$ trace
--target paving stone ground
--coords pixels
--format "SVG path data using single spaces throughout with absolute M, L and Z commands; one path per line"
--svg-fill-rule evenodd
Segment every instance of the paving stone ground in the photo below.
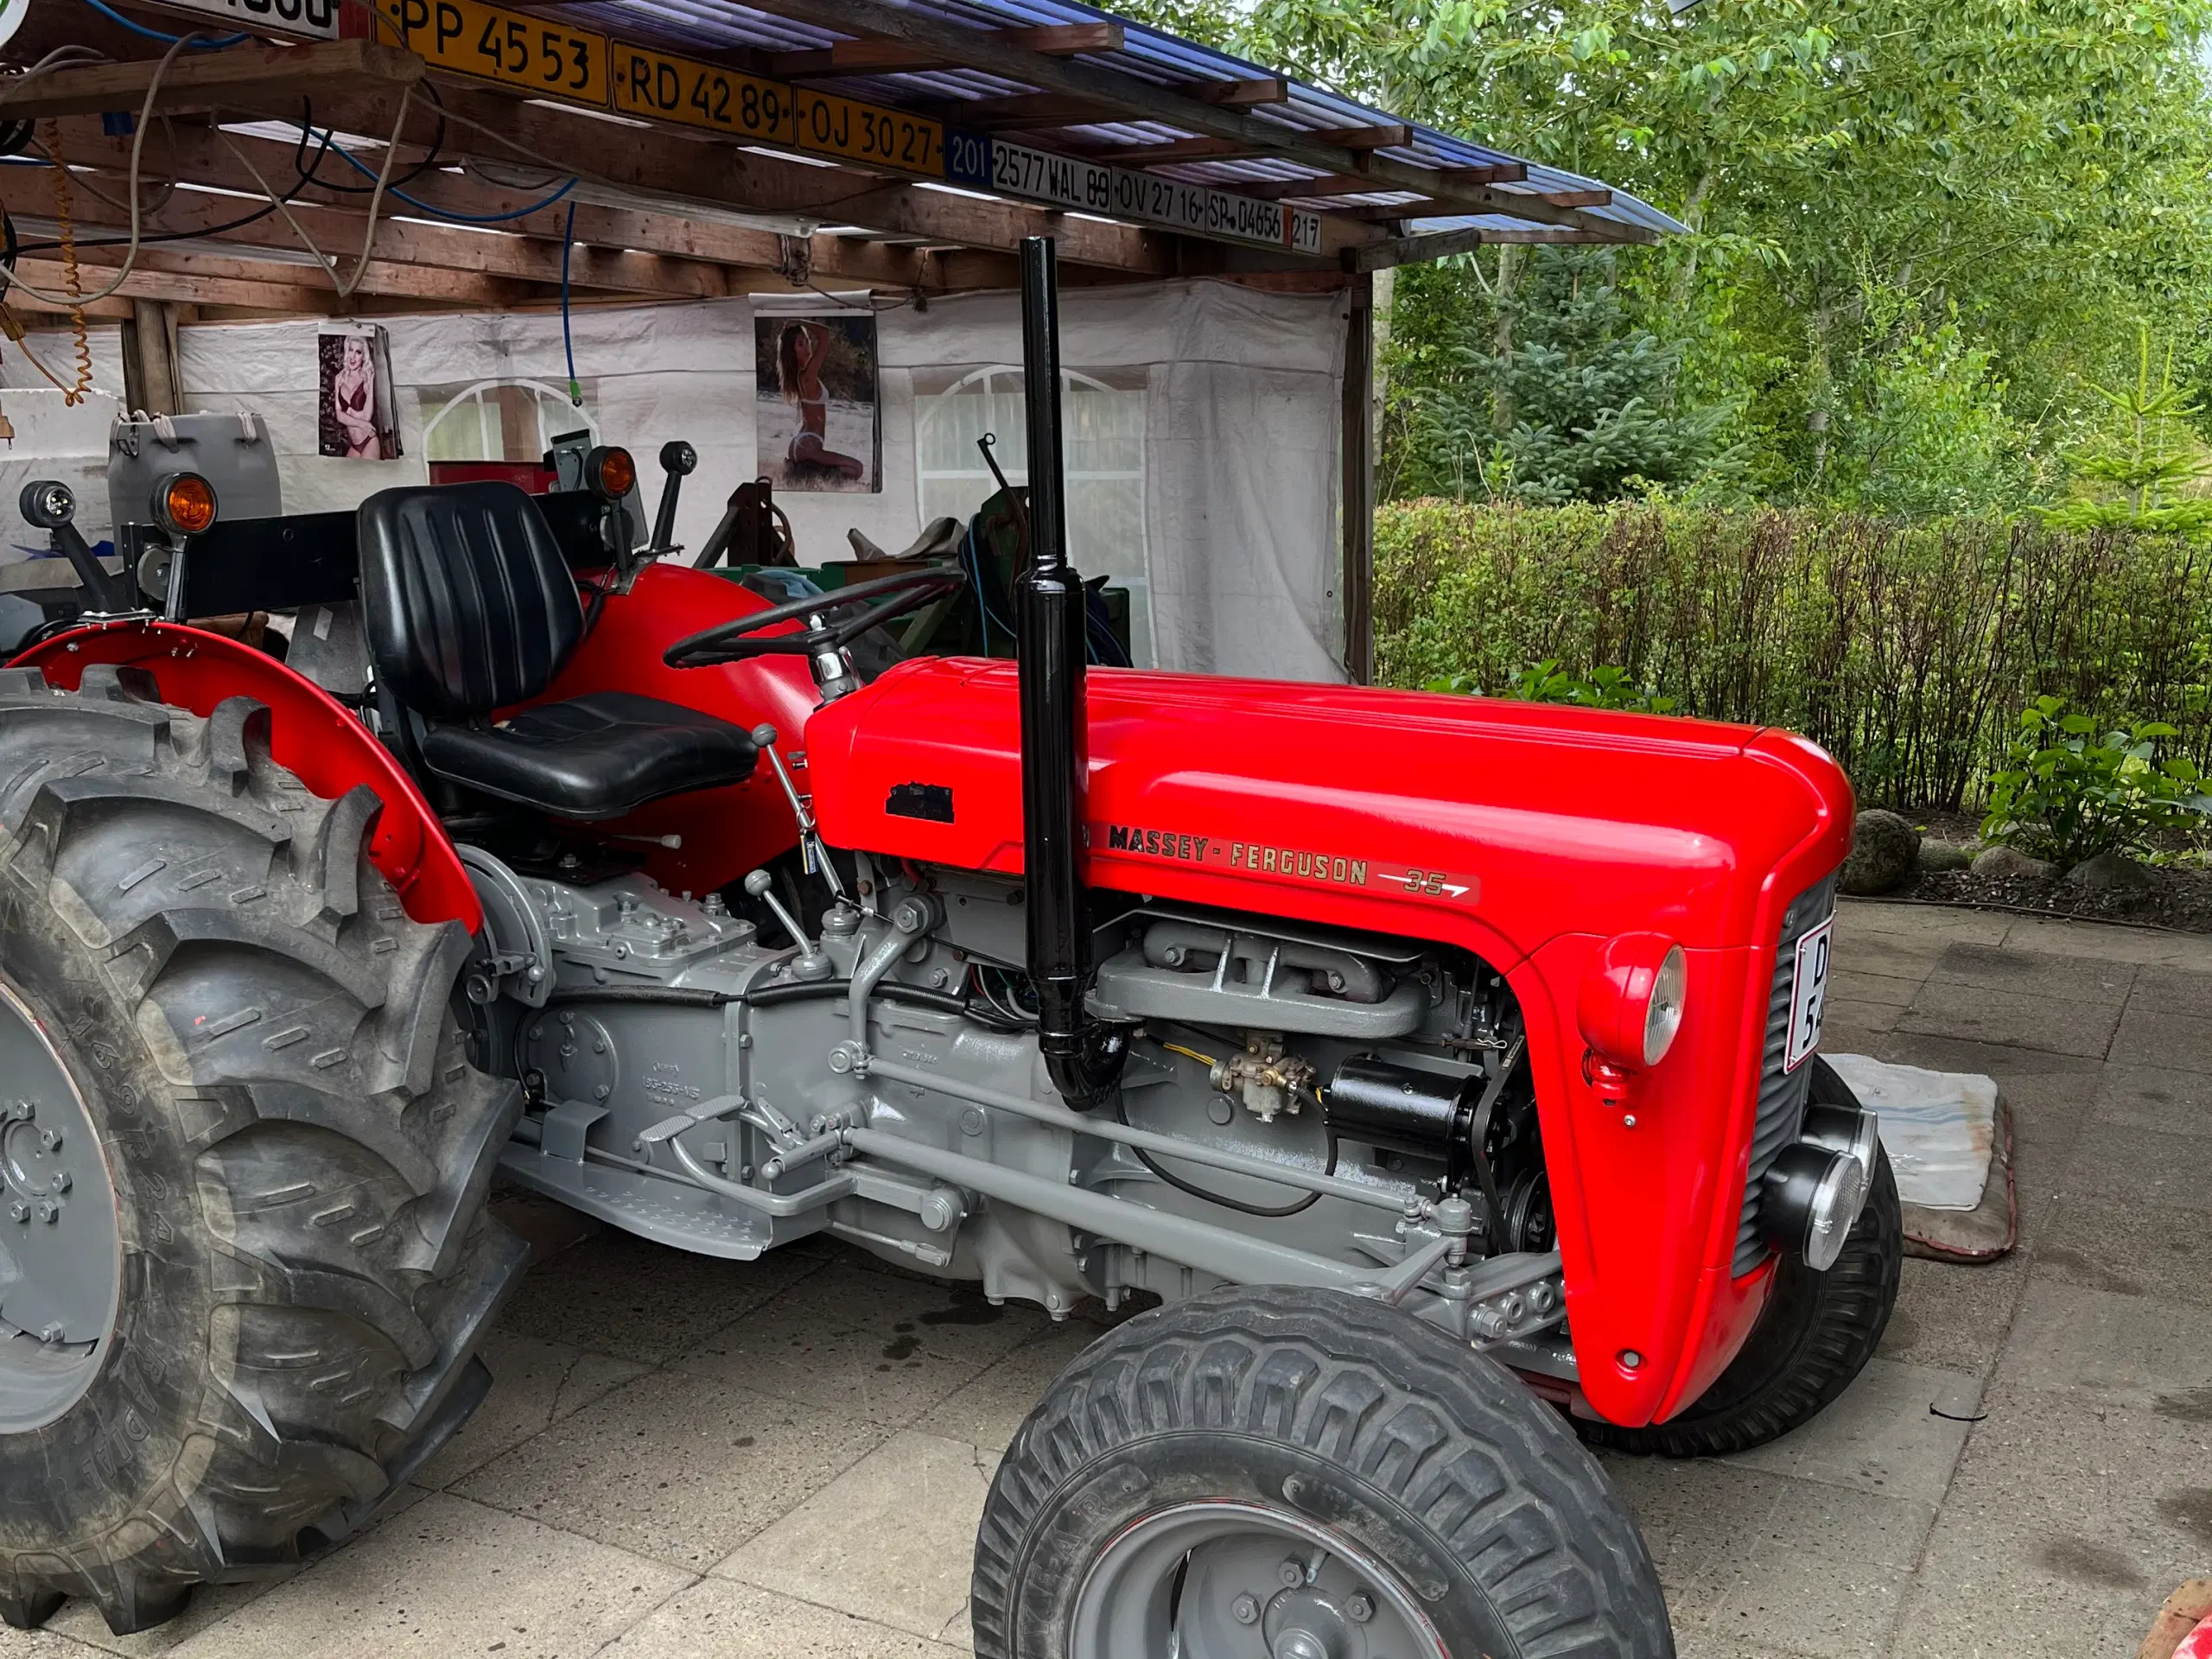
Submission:
M 1827 1047 L 1996 1077 L 2015 1115 L 2022 1248 L 2005 1263 L 1973 1268 L 1907 1261 L 1901 1303 L 1879 1356 L 1837 1406 L 1798 1435 L 1741 1458 L 1687 1463 L 1608 1458 L 1611 1477 L 1641 1521 L 1669 1593 L 1684 1659 L 2128 1659 L 2170 1587 L 2212 1567 L 2212 939 L 1985 913 L 1848 903 L 1840 916 Z M 1043 1389 L 1098 1330 L 976 1300 L 830 1247 L 784 1253 L 748 1267 L 683 1257 L 527 1204 L 513 1208 L 542 1253 L 486 1356 L 499 1382 L 485 1409 L 372 1533 L 285 1583 L 204 1592 L 184 1618 L 147 1637 L 113 1639 L 90 1607 L 72 1604 L 38 1637 L 0 1631 L 0 1659 L 88 1659 L 92 1651 L 268 1659 L 498 1655 L 528 1659 L 947 1659 L 965 1650 L 969 1542 L 995 1460 Z

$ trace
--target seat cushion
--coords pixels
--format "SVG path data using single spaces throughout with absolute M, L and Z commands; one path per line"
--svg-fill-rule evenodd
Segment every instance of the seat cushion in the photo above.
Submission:
M 498 728 L 435 725 L 425 734 L 420 748 L 427 767 L 448 781 L 565 817 L 590 820 L 617 817 L 660 798 L 743 781 L 756 767 L 757 750 L 748 734 L 734 725 L 678 705 L 626 693 L 600 693 L 527 709 Z
M 406 706 L 432 719 L 469 718 L 538 697 L 582 639 L 583 616 L 573 577 L 536 499 L 509 483 L 480 481 L 385 490 L 364 500 L 356 515 L 365 629 L 379 677 Z

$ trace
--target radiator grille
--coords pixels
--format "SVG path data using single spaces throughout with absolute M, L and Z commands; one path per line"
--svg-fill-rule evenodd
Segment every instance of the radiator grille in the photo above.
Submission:
M 1835 881 L 1833 876 L 1797 897 L 1784 915 L 1773 964 L 1758 1101 L 1747 1179 L 1743 1198 L 1732 1267 L 1738 1277 L 1754 1270 L 1769 1253 L 1759 1230 L 1759 1198 L 1764 1177 L 1779 1154 L 1800 1133 L 1812 1066 L 1809 1058 L 1791 1072 L 1783 1070 L 1789 1035 L 1796 942 L 1833 913 Z

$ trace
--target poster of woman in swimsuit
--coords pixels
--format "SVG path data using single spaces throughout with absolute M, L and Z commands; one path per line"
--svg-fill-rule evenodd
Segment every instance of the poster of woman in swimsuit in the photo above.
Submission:
M 876 324 L 872 312 L 837 308 L 803 315 L 764 313 L 756 315 L 756 412 L 759 471 L 780 491 L 875 493 L 881 489 Z
M 324 456 L 376 460 L 396 459 L 401 453 L 385 333 L 380 326 L 334 323 L 324 326 L 318 335 L 318 450 Z

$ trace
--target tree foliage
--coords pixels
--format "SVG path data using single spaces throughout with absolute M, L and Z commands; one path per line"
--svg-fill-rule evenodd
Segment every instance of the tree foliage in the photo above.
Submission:
M 2193 388 L 2212 367 L 2212 133 L 2203 52 L 2212 0 L 1710 0 L 1678 17 L 1654 0 L 1188 0 L 1167 9 L 1160 20 L 1444 127 L 1616 184 L 1679 216 L 1694 233 L 1620 257 L 1618 356 L 1672 357 L 1670 412 L 1719 408 L 1738 483 L 1767 499 L 1838 499 L 1906 513 L 2021 502 L 2053 488 L 2055 455 L 2102 413 L 2090 387 L 2130 378 L 2139 322 L 2175 341 L 2177 384 Z M 1485 250 L 1452 270 L 1403 274 L 1392 315 L 1391 392 L 1414 404 L 1470 380 L 1468 366 L 1435 338 L 1478 353 L 1497 334 L 1501 250 Z M 1391 422 L 1392 442 L 1433 446 L 1439 434 L 1406 412 Z M 1426 452 L 1399 467 L 1406 484 L 1433 485 L 1440 458 Z M 1622 487 L 1635 473 L 1599 467 L 1590 486 Z

